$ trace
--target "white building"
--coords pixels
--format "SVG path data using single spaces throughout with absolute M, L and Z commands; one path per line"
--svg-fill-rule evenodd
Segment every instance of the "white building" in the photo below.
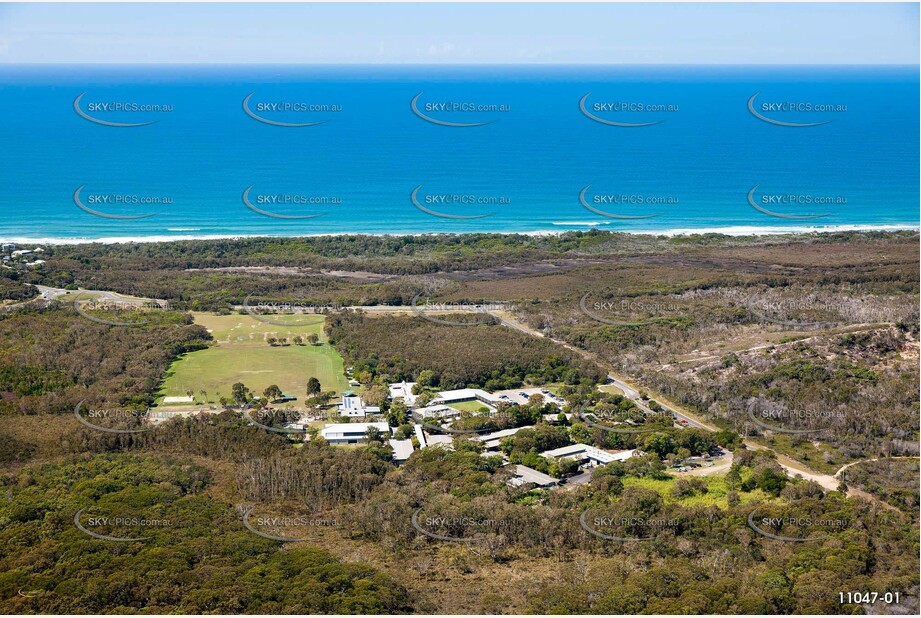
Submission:
M 437 397 L 432 400 L 430 404 L 444 404 L 457 403 L 467 401 L 479 401 L 490 406 L 494 406 L 500 401 L 499 397 L 480 389 L 459 389 L 439 392 Z
M 327 440 L 331 444 L 358 444 L 366 441 L 366 434 L 369 428 L 375 428 L 385 436 L 390 435 L 390 430 L 389 425 L 385 422 L 371 422 L 369 423 L 345 423 L 327 424 L 320 431 L 320 436 Z
M 414 450 L 411 438 L 409 439 L 400 440 L 390 439 L 389 444 L 393 450 L 393 459 L 398 462 L 406 461 L 412 454 Z
M 426 437 L 421 424 L 414 424 L 414 432 L 417 439 L 421 448 L 425 448 L 428 446 Z
M 418 408 L 415 410 L 415 414 L 420 417 L 426 419 L 446 419 L 460 416 L 462 413 L 458 410 L 445 405 L 437 404 L 439 405 L 430 405 L 422 408 Z
M 389 385 L 389 395 L 391 400 L 395 401 L 398 399 L 402 399 L 407 407 L 414 407 L 417 396 L 412 393 L 412 389 L 417 383 L 404 381 L 399 383 L 394 383 Z
M 509 484 L 515 486 L 520 486 L 531 482 L 539 487 L 546 487 L 558 485 L 559 480 L 553 477 L 526 466 L 518 464 L 515 468 L 514 476 L 509 480 Z
M 438 447 L 445 448 L 449 450 L 454 450 L 453 437 L 449 435 L 439 434 L 432 434 L 427 437 L 427 447 Z
M 636 451 L 632 450 L 623 451 L 616 453 L 611 453 L 582 443 L 550 450 L 540 453 L 541 457 L 564 459 L 570 459 L 582 462 L 586 462 L 591 466 L 605 465 L 612 462 L 625 460 L 635 455 Z
M 338 415 L 346 417 L 357 417 L 362 418 L 369 414 L 379 414 L 381 409 L 377 406 L 369 406 L 365 405 L 361 398 L 350 391 L 346 391 L 343 395 L 342 402 L 337 404 Z
M 520 427 L 501 430 L 491 433 L 477 436 L 477 439 L 483 442 L 484 446 L 487 450 L 494 450 L 499 448 L 502 439 L 512 436 L 523 429 L 533 429 L 533 424 L 532 426 Z

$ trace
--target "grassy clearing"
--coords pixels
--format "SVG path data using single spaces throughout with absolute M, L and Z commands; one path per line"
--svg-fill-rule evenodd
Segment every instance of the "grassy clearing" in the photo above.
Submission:
M 756 438 L 755 441 L 764 445 L 779 454 L 785 455 L 794 459 L 819 472 L 827 474 L 833 474 L 843 465 L 856 460 L 847 458 L 831 444 L 807 441 L 785 434 L 776 433 L 769 438 L 765 437 Z
M 197 312 L 193 315 L 196 322 L 209 330 L 216 341 L 209 349 L 189 353 L 173 364 L 161 388 L 160 396 L 184 396 L 191 390 L 196 400 L 203 403 L 202 390 L 206 391 L 208 402 L 217 402 L 221 396 L 230 397 L 232 383 L 241 382 L 258 394 L 271 384 L 277 384 L 283 392 L 293 394 L 301 398 L 305 397 L 307 380 L 311 377 L 318 377 L 323 389 L 339 392 L 348 388 L 343 369 L 343 361 L 337 352 L 326 343 L 322 330 L 324 316 L 270 316 L 273 321 L 289 321 L 291 326 L 267 323 L 246 315 L 220 316 Z M 321 345 L 294 345 L 290 342 L 296 335 L 306 339 L 311 333 L 320 336 Z M 269 337 L 288 338 L 289 345 L 272 347 L 268 342 Z
M 448 406 L 461 412 L 465 412 L 476 413 L 490 410 L 489 406 L 486 405 L 479 401 L 465 401 L 459 402 L 452 403 Z
M 728 508 L 727 498 L 728 490 L 724 476 L 699 476 L 693 477 L 704 481 L 707 486 L 707 493 L 694 495 L 679 499 L 673 497 L 672 490 L 677 479 L 658 480 L 647 478 L 624 477 L 624 487 L 640 487 L 653 490 L 659 493 L 667 503 L 679 503 L 685 506 L 709 506 L 714 505 L 724 509 Z M 738 491 L 740 503 L 744 504 L 756 500 L 765 500 L 771 498 L 759 489 L 751 492 Z
M 623 390 L 612 384 L 603 384 L 598 386 L 598 389 L 603 392 L 623 396 L 624 394 Z

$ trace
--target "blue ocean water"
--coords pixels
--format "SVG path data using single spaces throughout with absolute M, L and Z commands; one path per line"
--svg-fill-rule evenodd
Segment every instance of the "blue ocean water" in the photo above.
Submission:
M 919 67 L 345 67 L 155 67 L 15 66 L 0 68 L 0 173 L 5 207 L 0 210 L 0 239 L 153 239 L 256 235 L 288 236 L 338 233 L 535 232 L 600 229 L 634 232 L 721 231 L 729 233 L 919 225 Z M 270 123 L 311 124 L 291 128 Z

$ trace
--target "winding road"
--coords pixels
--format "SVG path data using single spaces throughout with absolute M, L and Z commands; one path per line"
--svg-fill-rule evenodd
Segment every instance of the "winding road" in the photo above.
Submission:
M 625 378 L 614 373 L 606 360 L 594 353 L 575 346 L 565 341 L 551 337 L 519 321 L 507 310 L 496 310 L 484 311 L 478 308 L 471 308 L 471 312 L 487 313 L 495 318 L 503 325 L 528 335 L 547 339 L 605 368 L 608 372 L 608 383 L 620 389 L 626 397 L 647 413 L 652 412 L 640 394 L 640 390 Z M 853 462 L 841 467 L 833 476 L 813 470 L 804 464 L 785 455 L 777 454 L 777 462 L 788 474 L 816 482 L 826 490 L 836 490 L 840 483 L 840 476 L 846 469 L 863 461 L 876 461 L 880 458 Z M 64 296 L 87 294 L 109 301 L 126 303 L 163 302 L 159 300 L 127 297 L 114 292 L 98 290 L 68 290 L 37 285 L 40 295 L 34 299 L 5 307 L 10 309 L 39 300 L 54 300 Z M 644 388 L 655 401 L 674 416 L 679 425 L 717 432 L 719 428 L 682 409 L 659 394 Z M 350 306 L 350 310 L 360 310 L 372 313 L 398 313 L 417 312 L 413 306 Z M 880 502 L 873 496 L 856 488 L 849 488 L 849 495 L 858 495 L 872 501 Z M 767 446 L 745 439 L 745 446 L 753 450 L 766 450 Z M 458 308 L 452 308 L 452 312 L 463 311 Z
M 610 364 L 596 354 L 555 338 L 549 337 L 517 320 L 507 312 L 489 312 L 504 325 L 529 335 L 546 338 L 563 347 L 599 364 L 607 369 L 609 383 L 623 391 L 625 395 L 646 412 L 651 412 L 641 398 L 638 389 L 630 384 L 626 379 L 611 372 Z M 777 463 L 792 477 L 799 476 L 804 479 L 814 481 L 826 490 L 836 490 L 841 482 L 838 476 L 843 469 L 860 462 L 853 462 L 832 475 L 826 474 L 813 470 L 804 464 L 787 456 L 777 453 Z M 713 432 L 720 429 L 692 414 L 678 408 L 659 394 L 649 391 L 650 396 L 673 415 L 681 425 L 698 428 Z M 849 495 L 857 495 L 872 501 L 878 501 L 874 496 L 855 488 L 849 488 Z M 744 443 L 747 448 L 754 450 L 767 450 L 768 447 L 746 439 Z

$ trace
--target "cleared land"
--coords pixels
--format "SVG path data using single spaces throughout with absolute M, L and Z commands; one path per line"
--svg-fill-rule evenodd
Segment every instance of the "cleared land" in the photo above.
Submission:
M 324 391 L 340 392 L 348 388 L 341 356 L 326 343 L 322 329 L 324 316 L 265 316 L 275 322 L 291 322 L 291 326 L 265 322 L 248 315 L 237 314 L 224 316 L 195 312 L 193 316 L 196 322 L 209 330 L 215 339 L 213 347 L 183 355 L 170 369 L 160 391 L 160 396 L 184 396 L 191 390 L 196 400 L 203 403 L 201 391 L 206 391 L 208 402 L 217 402 L 221 396 L 230 397 L 233 383 L 241 382 L 258 395 L 271 384 L 277 384 L 283 392 L 304 398 L 309 377 L 317 377 Z M 295 345 L 291 342 L 296 335 L 305 339 L 314 333 L 320 337 L 321 345 Z M 288 345 L 269 346 L 268 340 L 272 337 L 288 339 Z

